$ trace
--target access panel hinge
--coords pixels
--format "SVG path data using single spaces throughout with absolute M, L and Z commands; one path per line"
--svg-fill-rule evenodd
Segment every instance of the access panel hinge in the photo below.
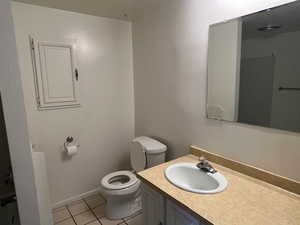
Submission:
M 75 72 L 75 78 L 77 82 L 79 78 L 79 76 L 78 69 L 76 67 Z
M 40 105 L 40 98 L 38 96 L 36 99 L 38 105 Z
M 31 48 L 34 52 L 35 48 L 34 45 L 34 41 L 32 37 L 30 41 L 31 47 Z

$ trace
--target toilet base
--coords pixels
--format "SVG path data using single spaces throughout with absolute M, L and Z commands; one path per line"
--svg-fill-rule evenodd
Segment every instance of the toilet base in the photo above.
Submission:
M 106 217 L 112 220 L 118 220 L 123 218 L 128 217 L 142 210 L 141 194 L 137 192 L 137 194 L 134 198 L 133 196 L 121 197 L 120 196 L 114 197 L 110 196 L 110 197 L 107 201 L 106 210 L 105 208 Z

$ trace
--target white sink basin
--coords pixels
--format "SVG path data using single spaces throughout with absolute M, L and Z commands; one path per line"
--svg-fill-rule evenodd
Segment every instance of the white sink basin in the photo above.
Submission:
M 205 172 L 201 170 L 197 167 L 195 163 L 178 163 L 170 166 L 165 170 L 165 175 L 169 182 L 182 189 L 188 191 L 197 193 L 210 194 L 221 192 L 227 187 L 228 183 L 225 177 L 221 173 L 217 172 L 213 174 Z

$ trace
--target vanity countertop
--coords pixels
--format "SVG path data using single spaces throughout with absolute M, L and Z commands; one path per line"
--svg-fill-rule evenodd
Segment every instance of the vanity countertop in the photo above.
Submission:
M 188 192 L 178 188 L 170 183 L 165 177 L 164 172 L 167 167 L 175 163 L 184 162 L 198 162 L 198 157 L 191 155 L 187 155 L 174 160 L 151 168 L 138 173 L 138 177 L 143 181 L 178 203 L 181 206 L 200 218 L 204 219 L 215 225 L 300 225 L 300 196 L 254 178 L 250 177 L 214 163 L 211 164 L 228 179 L 228 187 L 221 193 L 207 195 Z

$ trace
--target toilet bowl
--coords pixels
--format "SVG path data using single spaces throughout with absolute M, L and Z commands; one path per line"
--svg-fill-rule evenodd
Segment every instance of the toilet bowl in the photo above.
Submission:
M 107 218 L 116 220 L 127 217 L 141 210 L 142 209 L 141 198 L 141 192 L 140 188 L 141 184 L 140 180 L 136 177 L 135 173 L 127 170 L 123 170 L 108 174 L 102 178 L 101 183 L 101 191 L 103 195 L 107 201 L 105 212 Z M 167 147 L 163 144 L 151 138 L 145 136 L 136 138 L 132 142 L 130 155 L 132 170 L 133 168 L 135 172 L 139 172 L 145 169 L 159 164 L 165 162 L 165 154 Z
M 113 219 L 119 219 L 127 217 L 141 210 L 140 190 L 140 186 L 141 182 L 136 176 L 135 174 L 130 171 L 116 171 L 118 172 L 111 173 L 105 176 L 101 181 L 102 193 L 107 200 L 106 210 L 106 217 Z

